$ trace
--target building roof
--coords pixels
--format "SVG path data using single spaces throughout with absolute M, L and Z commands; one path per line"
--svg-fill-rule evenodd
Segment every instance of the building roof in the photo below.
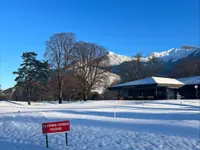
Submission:
M 184 83 L 186 85 L 191 85 L 200 84 L 200 76 L 194 76 L 192 77 L 181 78 L 177 79 L 177 80 Z
M 144 85 L 153 84 L 157 84 L 159 86 L 166 86 L 170 88 L 178 88 L 184 85 L 184 83 L 180 81 L 179 81 L 176 79 L 169 78 L 157 77 L 147 77 L 149 78 L 145 78 L 143 79 L 130 82 L 128 82 L 116 85 L 111 88 L 115 88 L 120 87 L 131 86 Z

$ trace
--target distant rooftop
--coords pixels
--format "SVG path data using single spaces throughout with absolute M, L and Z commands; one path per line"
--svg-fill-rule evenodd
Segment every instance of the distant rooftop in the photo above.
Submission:
M 111 88 L 114 88 L 128 86 L 144 85 L 151 84 L 156 84 L 160 86 L 165 85 L 165 86 L 168 85 L 168 87 L 180 87 L 184 85 L 184 83 L 176 79 L 169 78 L 157 77 L 150 77 L 146 78 L 139 80 L 128 82 L 116 85 Z
M 200 84 L 200 76 L 195 76 L 191 77 L 181 78 L 177 79 L 177 80 L 184 83 L 186 85 Z

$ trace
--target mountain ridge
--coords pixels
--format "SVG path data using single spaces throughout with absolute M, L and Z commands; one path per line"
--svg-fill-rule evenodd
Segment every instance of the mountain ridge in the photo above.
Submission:
M 200 48 L 196 46 L 187 46 L 185 45 L 180 48 L 172 48 L 168 50 L 159 52 L 154 52 L 147 56 L 142 58 L 143 61 L 149 61 L 147 60 L 153 57 L 153 56 L 160 59 L 164 62 L 166 63 L 171 62 L 175 62 L 181 59 L 188 57 L 192 55 L 192 56 L 196 55 L 200 56 Z M 107 58 L 108 56 L 110 66 L 118 65 L 124 62 L 130 61 L 134 58 L 129 56 L 117 54 L 111 51 L 110 50 L 107 54 Z

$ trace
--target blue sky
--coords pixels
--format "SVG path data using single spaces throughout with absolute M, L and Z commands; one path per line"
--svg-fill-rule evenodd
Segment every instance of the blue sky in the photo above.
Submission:
M 38 58 L 42 59 L 45 48 L 45 41 L 53 34 L 59 32 L 73 32 L 77 34 L 77 39 L 97 43 L 106 47 L 107 49 L 117 53 L 131 56 L 141 51 L 145 55 L 152 53 L 150 52 L 167 50 L 173 47 L 180 47 L 183 45 L 194 45 L 199 46 L 199 1 L 197 0 L 17 0 L 0 0 L 0 83 L 3 89 L 13 86 L 15 76 L 11 73 L 16 70 L 22 61 L 21 58 L 22 52 L 27 51 L 34 51 L 39 54 Z

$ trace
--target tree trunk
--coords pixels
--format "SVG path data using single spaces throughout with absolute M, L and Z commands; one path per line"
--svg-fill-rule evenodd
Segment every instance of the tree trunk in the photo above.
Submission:
M 87 95 L 84 93 L 83 97 L 84 101 L 87 101 Z
M 85 90 L 84 89 L 84 93 L 83 97 L 84 101 L 87 101 L 88 99 L 89 93 Z
M 31 91 L 28 91 L 28 105 L 31 105 Z
M 59 104 L 62 104 L 62 95 L 61 82 L 59 78 L 58 81 L 59 79 L 58 83 L 58 87 L 59 91 L 58 92 L 58 96 Z

